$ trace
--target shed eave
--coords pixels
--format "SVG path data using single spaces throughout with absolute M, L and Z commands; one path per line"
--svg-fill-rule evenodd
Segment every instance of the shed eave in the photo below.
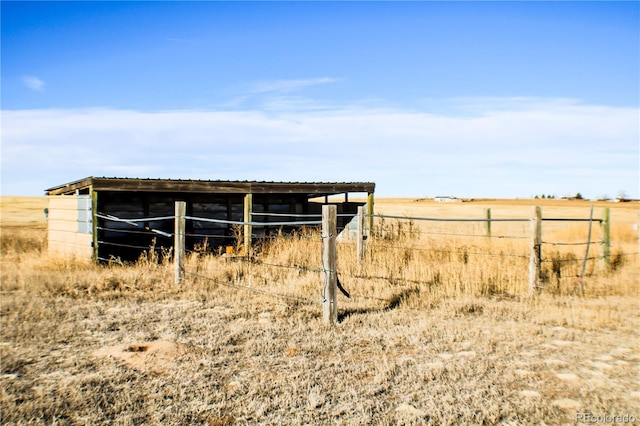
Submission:
M 367 182 L 272 182 L 250 181 L 217 181 L 195 180 L 147 179 L 113 178 L 103 178 L 89 177 L 80 180 L 50 188 L 46 190 L 46 195 L 61 195 L 72 194 L 79 190 L 83 190 L 92 187 L 94 191 L 135 192 L 168 192 L 234 194 L 305 194 L 309 197 L 314 197 L 346 193 L 361 192 L 372 193 L 375 189 L 375 183 Z
M 88 177 L 86 178 L 53 187 L 45 190 L 45 195 L 67 195 L 74 194 L 77 190 L 81 190 L 90 188 L 92 184 L 94 177 Z

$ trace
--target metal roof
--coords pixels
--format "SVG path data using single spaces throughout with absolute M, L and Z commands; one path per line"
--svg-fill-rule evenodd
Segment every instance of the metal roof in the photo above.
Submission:
M 353 192 L 362 192 L 373 193 L 375 189 L 375 183 L 369 182 L 290 182 L 256 181 L 197 180 L 136 178 L 98 177 L 93 176 L 53 187 L 45 190 L 46 195 L 64 195 L 73 194 L 77 191 L 90 189 L 97 192 L 104 191 L 153 192 L 178 192 L 232 194 L 288 194 L 292 193 L 305 194 L 312 196 L 320 196 Z

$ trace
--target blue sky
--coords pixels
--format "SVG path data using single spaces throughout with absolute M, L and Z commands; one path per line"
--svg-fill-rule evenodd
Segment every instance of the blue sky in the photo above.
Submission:
M 13 2 L 1 1 L 2 195 L 39 195 L 49 187 L 88 176 L 297 181 L 375 181 L 379 196 L 421 197 L 448 194 L 469 197 L 526 197 L 538 194 L 568 195 L 579 192 L 588 197 L 627 195 L 640 199 L 640 2 Z

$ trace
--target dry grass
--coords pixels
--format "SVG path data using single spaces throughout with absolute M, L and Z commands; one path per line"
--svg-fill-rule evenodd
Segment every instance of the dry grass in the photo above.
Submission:
M 11 215 L 4 199 L 2 204 L 1 375 L 0 405 L 3 424 L 395 424 L 573 424 L 578 413 L 640 416 L 638 275 L 637 244 L 632 226 L 638 211 L 624 207 L 612 209 L 613 250 L 624 260 L 611 272 L 601 271 L 598 262 L 589 263 L 584 297 L 575 293 L 576 263 L 584 254 L 582 246 L 553 246 L 545 252 L 546 287 L 534 298 L 526 297 L 527 259 L 497 254 L 528 254 L 526 240 L 459 237 L 432 234 L 452 230 L 388 223 L 369 241 L 368 258 L 358 265 L 352 244 L 339 245 L 339 276 L 353 299 L 340 298 L 340 325 L 328 328 L 321 323 L 320 273 L 303 269 L 274 267 L 269 264 L 319 268 L 321 242 L 312 231 L 301 238 L 281 238 L 262 245 L 256 264 L 196 254 L 188 258 L 186 284 L 176 288 L 169 263 L 145 257 L 135 266 L 93 265 L 46 254 L 44 224 L 37 201 L 9 200 L 18 216 Z M 376 205 L 383 213 L 431 216 L 435 206 L 443 216 L 482 214 L 482 204 L 441 207 L 410 201 L 381 202 Z M 546 227 L 545 241 L 584 241 L 584 227 Z M 528 205 L 491 204 L 495 217 L 529 216 Z M 518 235 L 522 226 L 505 225 L 505 229 L 494 227 L 494 235 Z M 581 206 L 577 212 L 565 207 L 544 206 L 558 215 L 585 214 Z M 477 224 L 453 229 L 460 234 L 483 233 Z M 245 287 L 295 297 L 288 298 L 250 291 Z

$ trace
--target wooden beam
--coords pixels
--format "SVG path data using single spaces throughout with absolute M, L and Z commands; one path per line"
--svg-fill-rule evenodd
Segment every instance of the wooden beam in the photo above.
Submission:
M 487 220 L 485 226 L 485 236 L 487 237 L 491 237 L 492 235 L 492 225 L 491 221 L 492 217 L 490 208 L 486 208 L 488 209 L 485 209 L 486 218 Z
M 47 189 L 47 195 L 73 194 L 77 190 L 82 190 L 92 187 L 96 191 L 111 191 L 162 192 L 187 192 L 227 194 L 231 193 L 240 194 L 252 193 L 257 194 L 304 194 L 309 197 L 329 195 L 352 192 L 373 192 L 376 184 L 368 182 L 301 182 L 265 182 L 243 181 L 215 181 L 193 180 L 149 179 L 105 178 L 88 177 L 77 181 Z
M 72 182 L 45 190 L 46 195 L 71 195 L 82 189 L 87 189 L 91 192 L 93 189 L 92 183 L 94 178 L 91 177 Z
M 91 204 L 92 226 L 92 236 L 93 258 L 94 262 L 97 262 L 99 257 L 98 218 L 97 216 L 98 212 L 98 193 L 92 189 L 94 187 L 90 187 Z
M 538 206 L 534 206 L 532 210 L 532 216 L 530 222 L 530 253 L 529 276 L 529 293 L 533 295 L 540 286 L 541 270 L 542 242 L 542 209 Z
M 336 205 L 322 205 L 322 234 L 323 248 L 322 253 L 323 275 L 323 319 L 325 323 L 334 324 L 337 322 L 337 257 L 336 243 L 337 223 L 337 209 Z
M 247 193 L 244 198 L 244 222 L 251 222 L 252 220 L 253 198 L 252 193 Z M 244 237 L 244 250 L 246 255 L 250 257 L 252 238 L 252 226 L 249 224 L 245 224 L 243 233 Z
M 356 240 L 357 252 L 357 262 L 359 263 L 364 258 L 365 252 L 365 234 L 364 229 L 365 225 L 364 206 L 357 206 L 357 236 Z
M 185 259 L 185 237 L 186 223 L 185 219 L 186 211 L 186 202 L 182 201 L 176 201 L 175 206 L 174 253 L 175 284 L 180 284 L 184 279 L 185 271 L 184 267 Z
M 369 235 L 371 235 L 373 230 L 373 226 L 374 220 L 373 216 L 374 212 L 374 195 L 373 191 L 368 193 L 367 202 L 367 215 L 369 215 L 368 222 Z

